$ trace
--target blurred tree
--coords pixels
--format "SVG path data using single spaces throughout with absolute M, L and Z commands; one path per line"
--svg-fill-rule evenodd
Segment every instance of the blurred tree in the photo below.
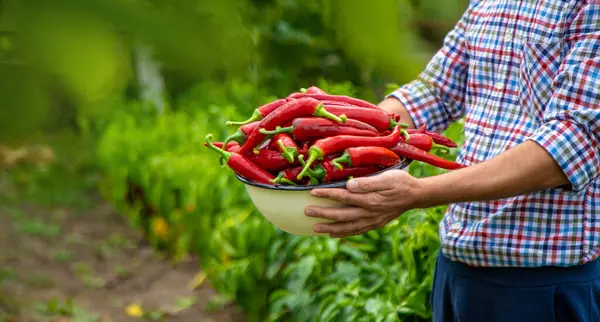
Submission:
M 415 78 L 434 51 L 438 49 L 445 34 L 456 22 L 467 4 L 468 0 L 385 0 L 368 2 L 356 0 L 173 0 L 169 1 L 151 0 L 3 0 L 0 6 L 0 140 L 26 135 L 53 120 L 60 123 L 80 115 L 93 119 L 115 104 L 107 103 L 126 94 L 131 98 L 165 101 L 165 105 L 201 82 L 226 85 L 236 79 L 248 81 L 259 91 L 266 91 L 275 96 L 283 96 L 299 88 L 318 83 L 321 78 L 336 83 L 352 82 L 359 90 L 355 95 L 374 101 L 380 99 L 386 82 L 403 83 Z M 155 88 L 148 94 L 149 83 Z
M 57 87 L 80 113 L 94 113 L 93 107 L 106 106 L 97 103 L 113 95 L 120 95 L 132 79 L 131 53 L 139 43 L 149 46 L 167 69 L 175 69 L 183 74 L 196 78 L 208 77 L 216 73 L 226 73 L 229 77 L 245 73 L 253 48 L 248 36 L 236 0 L 209 0 L 197 1 L 175 0 L 169 2 L 132 0 L 54 0 L 50 2 L 39 0 L 5 0 L 0 5 L 0 26 L 5 34 L 14 35 L 15 43 L 4 36 L 0 42 L 3 52 L 10 51 L 9 60 L 4 59 L 0 65 L 0 109 L 0 137 L 6 139 L 10 136 L 23 135 L 38 128 L 49 113 Z

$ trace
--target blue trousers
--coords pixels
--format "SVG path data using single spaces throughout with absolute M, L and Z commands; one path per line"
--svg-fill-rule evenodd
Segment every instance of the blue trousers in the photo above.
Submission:
M 479 268 L 452 261 L 440 253 L 437 259 L 431 296 L 434 322 L 600 322 L 600 259 L 584 265 L 566 268 L 553 267 L 533 268 Z

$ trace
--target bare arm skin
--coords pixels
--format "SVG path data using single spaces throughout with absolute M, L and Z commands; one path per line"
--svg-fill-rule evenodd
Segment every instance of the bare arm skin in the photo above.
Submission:
M 527 141 L 489 160 L 473 166 L 436 176 L 418 179 L 405 172 L 397 170 L 388 171 L 378 176 L 358 178 L 349 181 L 346 189 L 316 189 L 311 192 L 313 196 L 335 200 L 355 207 L 340 208 L 307 207 L 306 216 L 325 218 L 336 222 L 332 223 L 315 225 L 315 232 L 329 233 L 331 237 L 344 237 L 361 234 L 373 229 L 380 228 L 406 211 L 417 208 L 424 208 L 460 202 L 494 200 L 506 198 L 569 184 L 569 181 L 559 166 L 543 147 L 532 141 Z M 380 106 L 388 111 L 401 115 L 403 122 L 414 128 L 414 124 L 407 111 L 398 100 L 390 98 L 383 101 Z
M 457 171 L 437 176 L 420 179 L 420 183 L 417 194 L 423 196 L 420 201 L 421 207 L 427 207 L 459 202 L 496 200 L 525 194 L 569 184 L 568 179 L 554 160 L 545 150 L 535 142 L 527 141 L 483 163 Z
M 388 112 L 400 115 L 402 123 L 409 125 L 409 128 L 414 129 L 415 125 L 407 110 L 400 101 L 394 98 L 390 97 L 382 101 L 378 106 L 384 110 Z

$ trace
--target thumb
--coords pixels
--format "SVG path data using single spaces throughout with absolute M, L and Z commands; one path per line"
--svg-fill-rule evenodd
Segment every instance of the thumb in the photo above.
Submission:
M 353 193 L 366 193 L 384 190 L 386 190 L 387 182 L 386 178 L 382 174 L 369 177 L 353 178 L 347 182 L 347 190 Z

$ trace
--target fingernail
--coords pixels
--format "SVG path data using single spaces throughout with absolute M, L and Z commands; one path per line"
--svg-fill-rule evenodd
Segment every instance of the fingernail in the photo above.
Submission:
M 312 196 L 318 197 L 320 194 L 319 190 L 312 190 L 311 193 Z
M 307 209 L 305 212 L 305 213 L 307 216 L 311 216 L 314 215 L 314 211 L 311 209 Z
M 357 184 L 356 180 L 352 179 L 353 180 L 348 181 L 347 186 L 348 189 L 353 190 L 357 188 L 358 186 L 358 182 Z
M 323 232 L 323 227 L 321 225 L 317 225 L 314 227 L 314 231 L 318 233 Z

